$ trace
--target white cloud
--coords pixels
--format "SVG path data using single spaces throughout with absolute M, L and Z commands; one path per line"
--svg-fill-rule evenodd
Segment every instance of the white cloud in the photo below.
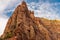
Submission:
M 0 0 L 0 21 L 2 17 L 3 18 L 6 18 L 7 17 L 4 12 L 5 9 L 10 2 L 12 0 Z
M 3 11 L 10 3 L 10 6 L 9 7 L 14 5 L 12 4 L 18 1 L 16 0 L 0 0 L 0 11 Z
M 14 7 L 16 4 L 16 7 L 18 3 L 22 1 L 20 0 L 16 1 L 18 0 L 0 0 L 0 14 L 1 14 L 6 10 L 4 9 L 8 9 Z M 8 7 L 7 8 L 7 6 L 8 6 Z
M 6 25 L 8 18 L 7 17 L 3 12 L 4 10 L 10 2 L 10 0 L 0 0 L 0 36 L 2 34 Z
M 0 12 L 4 10 L 10 1 L 10 0 L 5 1 L 7 0 L 0 0 Z
M 60 10 L 56 8 L 55 9 L 54 4 L 55 6 L 60 5 L 60 3 L 49 3 L 48 1 L 46 2 L 41 2 L 37 3 L 33 2 L 29 4 L 28 2 L 28 8 L 33 11 L 35 12 L 35 16 L 37 17 L 41 17 L 51 19 L 53 20 L 58 19 L 56 20 L 60 19 L 58 11 Z M 36 8 L 36 9 L 35 10 L 35 8 Z
M 0 35 L 4 33 L 3 32 L 5 28 L 8 18 L 4 18 L 0 17 Z

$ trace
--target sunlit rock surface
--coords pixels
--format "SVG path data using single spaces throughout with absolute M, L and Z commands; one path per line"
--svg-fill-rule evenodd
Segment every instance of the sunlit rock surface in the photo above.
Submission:
M 42 18 L 39 18 L 34 16 L 34 12 L 29 10 L 28 9 L 26 3 L 23 1 L 21 5 L 17 5 L 19 6 L 17 7 L 12 15 L 8 21 L 8 22 L 4 31 L 3 35 L 0 37 L 4 39 L 2 40 L 60 40 L 60 21 L 54 20 L 50 20 Z

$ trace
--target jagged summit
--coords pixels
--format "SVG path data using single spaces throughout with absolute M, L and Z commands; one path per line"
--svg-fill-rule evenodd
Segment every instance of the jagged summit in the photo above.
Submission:
M 28 11 L 27 5 L 25 1 L 22 1 L 21 5 L 20 6 L 21 11 Z
M 27 6 L 25 1 L 22 1 L 22 5 L 23 5 Z
M 20 6 L 19 4 L 18 6 L 15 10 L 12 15 L 9 19 L 7 23 L 6 27 L 2 36 L 0 37 L 4 40 L 60 40 L 60 36 L 59 38 L 60 34 L 58 33 L 58 29 L 56 28 L 60 28 L 60 24 L 59 26 L 60 22 L 47 20 L 46 19 L 38 18 L 34 16 L 34 12 L 29 10 L 28 11 L 27 5 L 25 1 L 23 1 Z

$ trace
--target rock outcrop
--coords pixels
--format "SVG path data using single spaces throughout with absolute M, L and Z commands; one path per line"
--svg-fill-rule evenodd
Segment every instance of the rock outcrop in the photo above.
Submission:
M 34 16 L 34 11 L 32 11 L 28 10 L 26 3 L 23 1 L 22 4 L 17 7 L 12 15 L 9 19 L 3 34 L 1 37 L 5 40 L 60 40 L 60 21 L 54 20 L 55 21 L 51 20 L 48 20 L 43 18 L 39 18 Z

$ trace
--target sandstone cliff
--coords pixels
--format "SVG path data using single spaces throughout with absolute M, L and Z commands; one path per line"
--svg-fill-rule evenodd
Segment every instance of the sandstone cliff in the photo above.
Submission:
M 23 0 L 22 4 L 17 7 L 12 15 L 9 19 L 3 34 L 1 37 L 4 39 L 2 40 L 60 40 L 60 21 L 54 20 L 50 20 L 42 18 L 39 18 L 34 16 L 34 12 L 29 10 L 28 9 L 26 4 Z

